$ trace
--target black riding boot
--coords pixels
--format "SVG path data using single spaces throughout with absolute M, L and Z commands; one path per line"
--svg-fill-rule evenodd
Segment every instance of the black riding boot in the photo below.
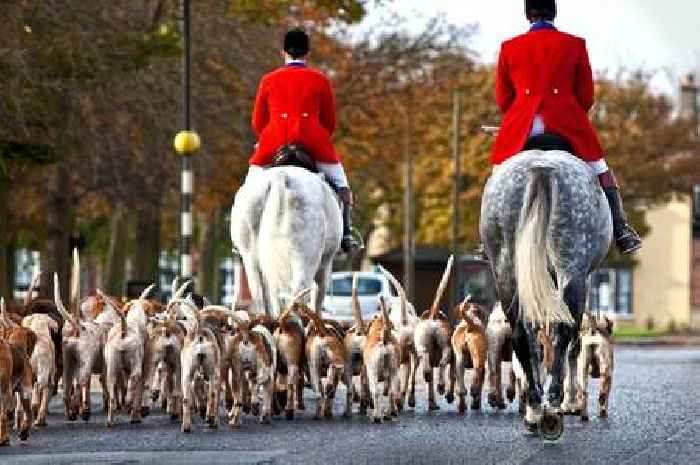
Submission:
M 357 240 L 353 234 L 352 229 L 351 213 L 352 207 L 352 194 L 349 188 L 338 188 L 338 194 L 342 202 L 342 213 L 343 229 L 341 243 L 341 249 L 347 253 L 362 248 L 362 245 Z
M 613 228 L 613 233 L 618 250 L 622 254 L 631 254 L 640 248 L 642 244 L 641 238 L 638 234 L 628 222 L 623 207 L 617 183 L 613 174 L 610 171 L 599 176 L 599 179 L 609 205 L 612 216 Z

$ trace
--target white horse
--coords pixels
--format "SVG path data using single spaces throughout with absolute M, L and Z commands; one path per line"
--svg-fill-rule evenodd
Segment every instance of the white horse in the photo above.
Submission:
M 316 282 L 317 290 L 312 306 L 315 311 L 320 310 L 330 275 L 333 259 L 340 247 L 342 228 L 341 210 L 336 195 L 322 177 L 304 169 L 290 166 L 267 169 L 248 176 L 244 184 L 236 194 L 231 214 L 231 238 L 242 259 L 252 296 L 252 310 L 278 316 L 280 312 L 282 299 L 289 299 Z

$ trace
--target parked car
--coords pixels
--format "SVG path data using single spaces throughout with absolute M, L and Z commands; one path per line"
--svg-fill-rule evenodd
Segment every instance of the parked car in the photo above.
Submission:
M 379 303 L 382 295 L 390 308 L 400 303 L 396 292 L 386 278 L 380 272 L 359 272 L 358 279 L 357 292 L 363 319 L 368 320 L 372 319 L 380 310 Z M 351 296 L 353 272 L 334 272 L 323 303 L 323 317 L 335 320 L 343 324 L 352 324 L 353 318 Z

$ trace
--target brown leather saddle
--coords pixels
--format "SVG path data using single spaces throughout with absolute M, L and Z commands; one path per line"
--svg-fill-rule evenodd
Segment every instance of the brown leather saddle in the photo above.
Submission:
M 313 173 L 319 173 L 319 171 L 314 160 L 306 148 L 299 144 L 287 144 L 278 149 L 271 167 L 292 166 L 298 167 L 309 171 Z M 333 184 L 327 177 L 325 181 L 331 188 L 334 192 L 338 193 L 338 187 Z
M 271 167 L 290 166 L 295 166 L 309 171 L 317 174 L 318 172 L 315 162 L 307 150 L 302 146 L 298 144 L 288 144 L 279 148 L 275 156 Z

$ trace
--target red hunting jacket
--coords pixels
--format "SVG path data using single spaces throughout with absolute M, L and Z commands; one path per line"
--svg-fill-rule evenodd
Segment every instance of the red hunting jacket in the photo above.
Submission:
M 332 87 L 329 80 L 320 72 L 306 67 L 299 63 L 291 63 L 264 76 L 259 84 L 252 120 L 253 129 L 258 138 L 258 144 L 249 164 L 261 166 L 271 164 L 278 149 L 285 144 L 299 144 L 305 147 L 316 161 L 326 163 L 336 163 L 340 161 L 331 141 L 331 137 L 336 125 L 335 112 L 335 102 Z
M 507 41 L 502 44 L 498 65 L 496 91 L 498 104 L 504 116 L 491 156 L 493 164 L 499 164 L 521 151 L 529 136 L 535 115 L 540 114 L 544 121 L 547 132 L 558 134 L 568 141 L 578 157 L 589 163 L 603 158 L 603 150 L 596 133 L 587 115 L 594 102 L 594 83 L 585 40 L 559 31 L 550 26 L 545 28 L 536 29 Z

